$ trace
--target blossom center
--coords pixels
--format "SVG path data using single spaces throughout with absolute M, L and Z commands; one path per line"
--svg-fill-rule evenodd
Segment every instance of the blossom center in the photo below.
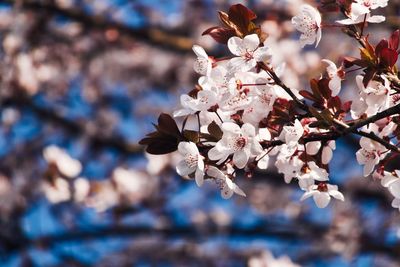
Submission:
M 328 192 L 328 190 L 327 183 L 321 182 L 323 183 L 319 183 L 317 189 L 318 191 L 323 192 Z
M 248 61 L 254 58 L 253 55 L 253 51 L 249 51 L 247 49 L 244 55 L 245 60 Z
M 236 139 L 234 143 L 234 149 L 236 150 L 240 150 L 244 148 L 246 146 L 247 142 L 247 138 L 243 136 L 241 136 L 237 138 Z
M 198 157 L 196 155 L 188 154 L 187 156 L 186 154 L 185 160 L 184 158 L 185 162 L 189 168 L 193 168 L 197 166 L 198 162 Z

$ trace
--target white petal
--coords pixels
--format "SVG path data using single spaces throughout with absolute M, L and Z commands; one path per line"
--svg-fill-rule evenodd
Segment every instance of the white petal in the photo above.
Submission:
M 254 126 L 248 123 L 244 123 L 246 124 L 243 124 L 241 129 L 244 136 L 250 137 L 254 137 L 256 134 Z
M 336 199 L 343 201 L 344 201 L 344 197 L 342 193 L 336 190 L 331 190 L 333 191 L 329 191 L 329 194 Z
M 400 198 L 400 179 L 396 179 L 398 180 L 394 182 L 389 186 L 389 190 L 394 197 L 399 198 Z
M 321 146 L 321 142 L 319 141 L 314 141 L 306 143 L 306 150 L 307 154 L 312 155 L 316 155 L 318 152 Z
M 269 158 L 268 154 L 267 156 L 265 156 L 261 159 L 258 161 L 257 166 L 260 169 L 264 170 L 268 168 Z
M 341 89 L 341 80 L 338 76 L 334 76 L 329 82 L 329 88 L 330 88 L 332 92 L 332 96 L 337 96 L 339 93 Z
M 203 185 L 204 181 L 204 172 L 202 170 L 198 169 L 197 168 L 195 175 L 195 179 L 196 183 L 200 188 Z
M 329 203 L 331 198 L 329 194 L 325 192 L 321 192 L 317 191 L 313 196 L 313 198 L 317 206 L 317 207 L 321 208 L 325 208 Z
M 400 199 L 396 198 L 392 201 L 392 207 L 395 208 L 400 208 Z
M 235 152 L 233 156 L 233 162 L 237 168 L 241 169 L 245 167 L 248 161 L 249 157 L 249 153 L 245 150 L 241 150 L 236 152 Z
M 390 174 L 386 175 L 385 175 L 383 179 L 381 181 L 381 185 L 385 187 L 391 186 L 389 185 L 394 182 L 398 179 L 398 178 Z
M 363 174 L 365 178 L 366 177 L 372 173 L 374 169 L 375 165 L 374 161 L 368 160 L 365 165 L 364 168 Z
M 384 21 L 385 21 L 385 17 L 383 16 L 377 15 L 376 15 L 369 17 L 367 20 L 368 22 L 373 23 L 380 23 Z
M 180 161 L 176 167 L 176 171 L 180 176 L 184 176 L 189 175 L 189 174 L 194 172 L 196 170 L 193 168 L 189 168 L 185 161 Z
M 227 44 L 229 49 L 233 55 L 240 56 L 246 52 L 247 51 L 243 50 L 243 41 L 241 38 L 234 36 L 229 39 Z
M 259 38 L 257 34 L 252 34 L 244 37 L 243 42 L 243 48 L 248 51 L 253 51 L 257 49 L 260 43 Z
M 197 45 L 193 45 L 192 49 L 194 52 L 198 57 L 202 57 L 207 59 L 208 57 L 207 53 L 205 51 L 202 47 Z
M 213 148 L 209 150 L 208 155 L 209 159 L 213 161 L 221 159 L 225 154 L 226 153 L 221 152 L 217 147 L 213 147 Z
M 325 146 L 323 149 L 322 154 L 322 159 L 321 157 L 322 163 L 322 164 L 326 165 L 327 164 L 330 162 L 333 156 L 333 154 L 332 150 L 329 146 Z
M 239 125 L 235 124 L 237 123 L 230 122 L 227 122 L 223 123 L 221 127 L 224 133 L 227 132 L 236 134 L 240 134 L 241 133 L 241 129 L 240 129 Z
M 314 195 L 316 191 L 312 190 L 310 191 L 308 191 L 303 194 L 300 200 L 303 201 L 308 198 Z

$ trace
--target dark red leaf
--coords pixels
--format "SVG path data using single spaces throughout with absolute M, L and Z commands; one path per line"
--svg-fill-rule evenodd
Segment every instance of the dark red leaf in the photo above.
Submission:
M 399 46 L 399 40 L 400 34 L 400 30 L 395 30 L 397 31 L 393 32 L 389 40 L 389 48 L 394 49 L 392 50 L 397 50 Z
M 312 101 L 316 102 L 317 100 L 313 95 L 312 93 L 306 90 L 302 90 L 298 92 L 300 93 L 299 94 L 303 96 L 303 97 Z
M 362 67 L 366 67 L 368 66 L 368 62 L 364 60 L 353 57 L 344 57 L 343 60 L 343 64 L 345 68 L 349 68 L 355 65 L 358 66 Z
M 158 129 L 162 132 L 173 136 L 179 138 L 181 135 L 180 131 L 175 121 L 169 114 L 163 113 L 159 116 L 158 121 Z
M 249 29 L 249 25 L 251 21 L 257 18 L 256 14 L 252 11 L 243 5 L 241 4 L 236 4 L 231 6 L 228 12 L 229 20 L 235 24 L 242 33 L 246 33 Z
M 332 92 L 329 87 L 329 82 L 330 80 L 326 78 L 323 78 L 319 80 L 318 83 L 319 90 L 323 98 L 328 99 L 331 97 Z
M 216 26 L 218 27 L 212 27 L 203 32 L 202 35 L 209 35 L 217 42 L 222 44 L 226 44 L 230 37 L 235 36 L 235 31 L 232 29 L 231 29 L 220 27 Z
M 385 66 L 392 67 L 396 64 L 398 57 L 398 53 L 394 50 L 388 48 L 384 48 L 381 52 L 381 56 L 380 57 L 381 61 Z
M 388 48 L 389 47 L 389 43 L 386 39 L 382 39 L 378 44 L 375 49 L 376 56 L 379 57 L 380 57 L 381 53 L 384 48 Z
M 347 113 L 348 112 L 350 111 L 352 103 L 352 101 L 348 101 L 344 103 L 342 109 L 343 111 Z

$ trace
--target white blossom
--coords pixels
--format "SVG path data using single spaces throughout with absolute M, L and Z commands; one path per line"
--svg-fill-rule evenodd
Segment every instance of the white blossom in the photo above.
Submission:
M 332 96 L 337 96 L 339 93 L 341 89 L 341 82 L 343 79 L 344 74 L 342 70 L 337 68 L 337 66 L 332 61 L 325 59 L 321 60 L 329 65 L 327 67 L 327 72 L 330 80 L 329 83 L 329 87 L 332 92 Z
M 232 37 L 228 40 L 228 47 L 232 54 L 238 56 L 230 60 L 230 63 L 233 69 L 237 69 L 243 71 L 247 71 L 251 69 L 256 66 L 257 62 L 262 62 L 266 63 L 272 56 L 272 54 L 269 48 L 265 46 L 259 47 L 260 43 L 259 38 L 257 34 L 252 34 L 246 36 L 242 39 L 236 36 Z
M 179 175 L 184 176 L 195 173 L 195 180 L 198 186 L 202 186 L 204 179 L 204 163 L 203 158 L 200 154 L 198 149 L 195 143 L 191 142 L 180 142 L 178 146 L 178 152 L 185 158 L 181 161 L 180 161 L 176 167 L 176 170 Z
M 321 40 L 322 33 L 321 28 L 321 16 L 317 9 L 309 5 L 306 4 L 301 6 L 300 13 L 296 16 L 292 18 L 292 23 L 296 29 L 302 33 L 300 37 L 300 43 L 302 47 L 316 43 L 316 48 Z
M 395 198 L 400 199 L 400 170 L 395 170 L 395 175 L 394 175 L 391 173 L 386 173 L 381 182 L 383 186 L 388 188 L 390 192 Z
M 370 23 L 379 23 L 385 21 L 385 16 L 375 15 L 371 16 L 370 11 L 374 9 L 387 6 L 388 0 L 357 0 L 351 4 L 351 9 L 347 19 L 339 20 L 337 21 L 339 24 L 348 25 L 363 23 L 364 20 Z
M 363 174 L 365 177 L 369 175 L 373 172 L 375 165 L 377 165 L 381 159 L 383 159 L 387 150 L 384 146 L 377 142 L 365 137 L 361 137 L 360 142 L 361 149 L 356 152 L 356 157 L 359 164 L 364 165 L 364 169 Z
M 324 183 L 320 183 L 319 185 L 311 185 L 303 195 L 301 198 L 302 201 L 310 197 L 313 197 L 314 201 L 319 208 L 325 208 L 329 203 L 331 199 L 331 197 L 333 197 L 339 200 L 344 201 L 344 197 L 342 193 L 338 191 L 338 187 L 335 185 L 328 184 Z
M 194 65 L 194 70 L 198 73 L 202 75 L 209 75 L 210 72 L 212 68 L 212 62 L 209 57 L 205 51 L 201 46 L 195 45 L 192 48 L 192 49 L 197 56 L 197 57 L 196 61 Z
M 327 171 L 325 169 L 318 167 L 314 161 L 309 161 L 311 162 L 307 162 L 307 165 L 304 171 L 298 176 L 300 189 L 301 188 L 305 190 L 308 186 L 313 185 L 315 180 L 320 181 L 325 181 L 329 180 Z
M 279 139 L 285 142 L 288 146 L 292 146 L 296 145 L 298 141 L 302 136 L 304 132 L 304 129 L 302 125 L 299 120 L 296 119 L 294 125 L 295 126 L 284 126 L 280 134 Z
M 246 197 L 246 194 L 225 174 L 220 170 L 217 168 L 213 166 L 209 166 L 207 170 L 207 175 L 213 178 L 214 178 L 214 180 L 220 188 L 221 192 L 221 196 L 225 199 L 229 199 L 235 193 L 242 196 Z
M 223 134 L 222 139 L 216 143 L 215 147 L 209 150 L 208 155 L 209 159 L 212 160 L 218 161 L 217 164 L 221 164 L 223 162 L 233 153 L 233 162 L 237 168 L 241 169 L 245 167 L 251 155 L 258 155 L 263 151 L 261 146 L 255 137 L 256 137 L 255 127 L 253 125 L 246 123 L 240 127 L 236 124 L 231 122 L 224 122 L 221 127 Z

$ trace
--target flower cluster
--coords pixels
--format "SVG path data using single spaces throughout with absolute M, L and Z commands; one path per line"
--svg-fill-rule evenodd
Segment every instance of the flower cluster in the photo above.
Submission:
M 220 189 L 223 198 L 228 198 L 235 194 L 246 196 L 245 192 L 238 187 L 237 178 L 239 172 L 250 178 L 257 170 L 270 168 L 270 158 L 274 156 L 276 169 L 283 174 L 285 182 L 297 181 L 300 189 L 304 191 L 302 200 L 312 197 L 319 208 L 327 207 L 332 197 L 344 202 L 344 197 L 337 186 L 329 183 L 329 165 L 336 147 L 335 139 L 351 134 L 361 136 L 360 149 L 356 155 L 357 161 L 364 166 L 364 175 L 368 176 L 375 171 L 386 175 L 382 182 L 396 196 L 393 206 L 400 206 L 399 173 L 393 174 L 384 171 L 384 164 L 395 154 L 400 152 L 395 143 L 399 141 L 399 104 L 400 82 L 395 64 L 398 56 L 399 32 L 393 33 L 389 40 L 385 39 L 373 46 L 363 34 L 367 22 L 382 22 L 385 18 L 370 14 L 371 10 L 386 6 L 388 1 L 376 1 L 359 0 L 349 3 L 337 0 L 336 6 L 348 19 L 336 21 L 335 27 L 342 27 L 349 36 L 355 38 L 360 45 L 361 58 L 345 57 L 338 65 L 328 59 L 322 60 L 321 65 L 326 67 L 326 71 L 317 79 L 310 79 L 310 90 L 297 90 L 286 85 L 282 78 L 286 63 L 276 60 L 274 50 L 265 43 L 266 35 L 253 23 L 257 15 L 240 4 L 232 6 L 228 13 L 220 12 L 220 18 L 225 27 L 214 27 L 204 32 L 219 42 L 226 45 L 230 52 L 229 57 L 215 58 L 208 55 L 202 47 L 196 45 L 192 48 L 197 57 L 194 69 L 200 76 L 197 86 L 190 93 L 180 96 L 181 108 L 174 112 L 174 118 L 184 121 L 179 128 L 174 119 L 165 113 L 160 116 L 156 130 L 141 141 L 151 154 L 163 154 L 178 150 L 182 157 L 176 168 L 178 174 L 194 179 L 199 187 L 206 181 L 213 181 Z M 291 20 L 294 28 L 301 32 L 300 45 L 318 44 L 321 38 L 322 22 L 322 17 L 317 9 L 309 5 L 300 7 L 300 13 Z M 354 80 L 359 90 L 356 100 L 343 102 L 339 96 L 348 72 L 359 71 Z M 193 119 L 197 121 L 197 129 L 186 129 L 186 122 Z

